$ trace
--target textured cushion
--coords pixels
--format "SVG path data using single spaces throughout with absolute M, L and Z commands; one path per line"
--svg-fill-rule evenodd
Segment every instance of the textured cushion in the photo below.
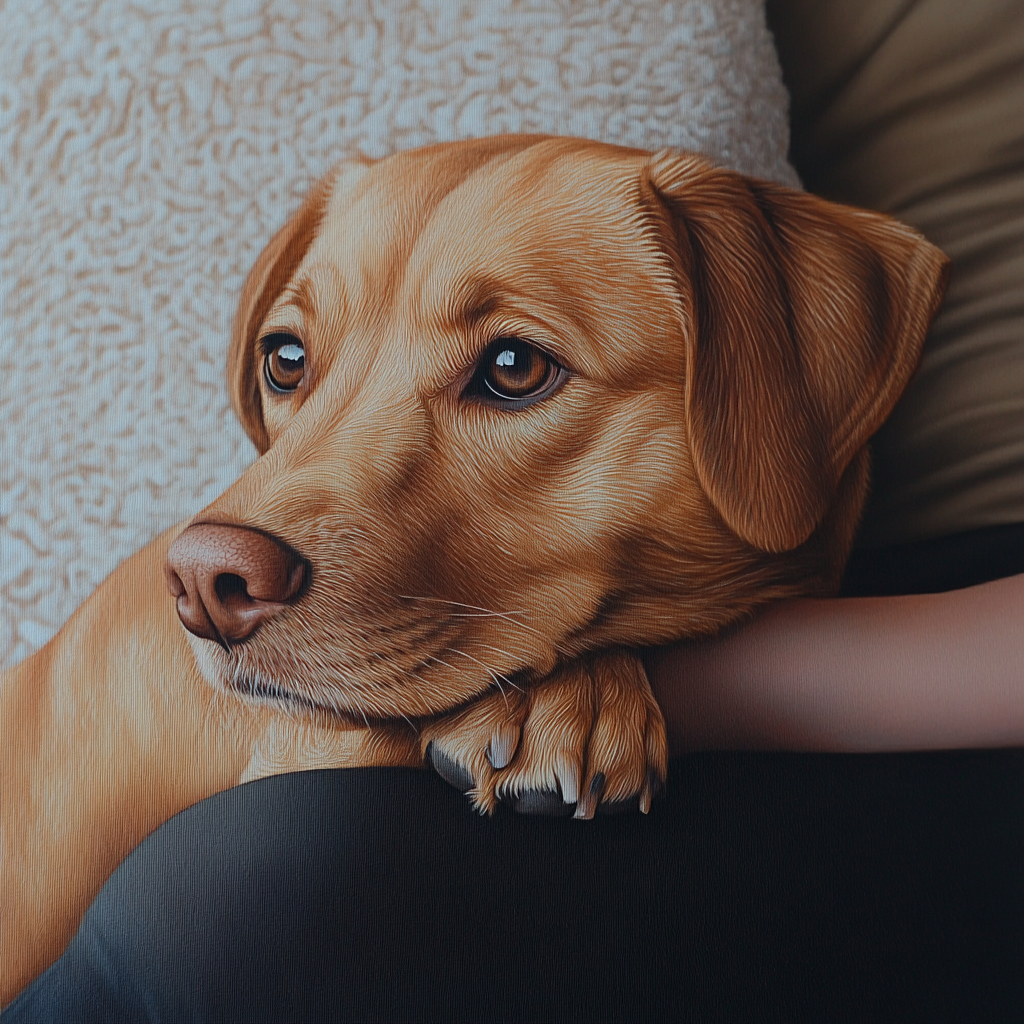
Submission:
M 44 642 L 114 565 L 165 527 L 200 509 L 234 480 L 254 454 L 229 409 L 222 373 L 230 321 L 244 275 L 265 242 L 297 204 L 308 184 L 346 154 L 381 155 L 431 142 L 513 131 L 572 134 L 654 149 L 665 146 L 698 149 L 739 170 L 789 182 L 787 100 L 762 4 L 748 0 L 487 0 L 317 0 L 92 2 L 20 0 L 4 9 L 0 48 L 0 129 L 4 134 L 0 287 L 5 293 L 0 396 L 0 661 L 10 664 Z
M 876 439 L 874 496 L 862 528 L 862 546 L 921 540 L 977 528 L 1024 521 L 1024 5 L 1018 0 L 769 0 L 768 11 L 793 103 L 792 156 L 807 188 L 833 199 L 889 212 L 919 229 L 951 256 L 953 263 L 948 296 L 929 337 L 920 369 L 895 412 Z

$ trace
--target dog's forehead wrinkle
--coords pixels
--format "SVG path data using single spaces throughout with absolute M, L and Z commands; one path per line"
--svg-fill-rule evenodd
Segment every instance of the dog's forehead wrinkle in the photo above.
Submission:
M 266 337 L 275 333 L 286 333 L 293 334 L 305 343 L 307 342 L 307 325 L 310 319 L 295 303 L 280 301 L 269 311 L 257 333 L 257 339 Z M 258 360 L 253 372 L 260 373 L 261 369 Z M 268 410 L 264 407 L 265 415 Z
M 578 213 L 585 207 L 578 193 L 567 186 L 558 170 L 565 164 L 577 169 L 601 163 L 566 150 L 566 139 L 547 144 L 542 144 L 499 160 L 493 160 L 473 169 L 460 180 L 436 203 L 423 223 L 409 257 L 409 271 L 415 277 L 430 277 L 431 272 L 445 273 L 449 267 L 460 265 L 459 252 L 480 236 L 507 233 L 510 226 L 537 227 L 541 218 L 535 214 L 532 224 L 523 213 L 534 208 L 546 213 L 552 205 L 566 214 Z M 587 185 L 593 185 L 584 172 L 581 180 Z M 602 196 L 602 190 L 596 189 L 596 196 Z
M 457 153 L 440 149 L 427 149 L 397 154 L 376 164 L 362 177 L 356 190 L 338 198 L 329 207 L 323 230 L 313 247 L 350 264 L 362 272 L 367 286 L 362 291 L 372 291 L 375 309 L 396 294 L 403 282 L 409 257 L 419 238 L 428 227 L 437 209 L 466 177 L 473 175 L 481 165 L 505 159 L 508 153 L 534 144 L 536 140 L 509 138 L 503 141 L 463 145 Z
M 461 294 L 456 294 L 455 298 L 458 314 L 467 328 L 472 328 L 495 312 L 502 303 L 508 301 L 508 296 L 502 283 L 490 275 L 476 274 L 478 275 L 466 275 L 463 281 Z
M 317 285 L 331 287 L 323 278 L 315 272 L 323 266 L 319 263 L 309 267 L 301 267 L 294 278 L 286 285 L 268 313 L 268 319 L 283 310 L 294 310 L 305 320 L 312 321 L 316 319 L 319 312 L 320 302 Z M 320 281 L 315 281 L 313 277 L 320 277 Z

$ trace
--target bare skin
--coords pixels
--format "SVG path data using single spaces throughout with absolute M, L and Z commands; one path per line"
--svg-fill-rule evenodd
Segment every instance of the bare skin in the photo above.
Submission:
M 652 650 L 645 657 L 649 678 L 666 720 L 672 753 L 709 749 L 741 749 L 868 752 L 1024 746 L 1024 575 L 1020 575 L 948 593 L 894 597 L 800 600 L 776 604 L 745 625 L 712 641 L 688 643 Z

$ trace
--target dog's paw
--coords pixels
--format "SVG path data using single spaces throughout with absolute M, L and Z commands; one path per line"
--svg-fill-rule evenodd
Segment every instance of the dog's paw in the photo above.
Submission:
M 613 812 L 638 808 L 646 813 L 667 772 L 667 740 L 664 722 L 639 659 L 633 654 L 616 650 L 575 661 L 525 689 L 491 693 L 456 713 L 431 721 L 421 733 L 425 759 L 445 780 L 468 794 L 477 809 L 489 813 L 504 799 L 522 813 L 592 817 L 596 810 Z

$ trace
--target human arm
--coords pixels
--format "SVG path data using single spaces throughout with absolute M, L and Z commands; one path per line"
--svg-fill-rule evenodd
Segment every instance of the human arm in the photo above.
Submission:
M 714 640 L 682 644 L 650 651 L 645 659 L 651 684 L 665 715 L 672 753 L 704 749 L 772 749 L 868 752 L 1024 745 L 1024 574 L 964 589 L 928 595 L 793 601 L 772 606 L 754 620 Z

